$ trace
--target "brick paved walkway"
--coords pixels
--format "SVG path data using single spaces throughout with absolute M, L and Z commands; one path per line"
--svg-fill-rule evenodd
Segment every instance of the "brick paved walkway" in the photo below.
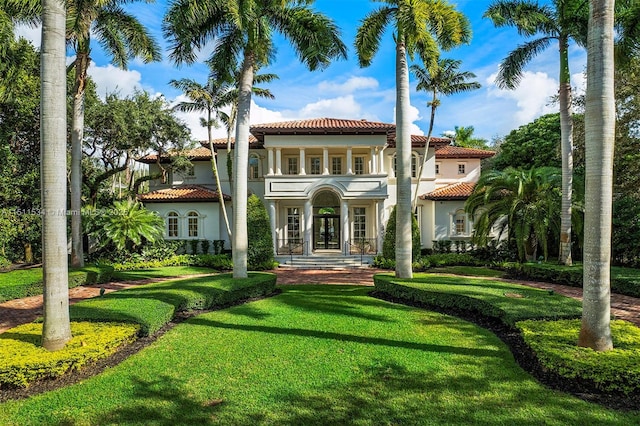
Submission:
M 383 271 L 374 268 L 362 269 L 328 270 L 307 270 L 280 268 L 275 271 L 278 276 L 278 284 L 288 285 L 303 284 L 344 284 L 373 286 L 373 274 Z M 0 333 L 21 324 L 31 322 L 42 315 L 42 295 L 27 298 L 14 300 L 0 304 Z M 170 278 L 135 281 L 126 283 L 115 282 L 99 285 L 78 287 L 69 290 L 70 304 L 89 298 L 98 296 L 101 287 L 105 288 L 106 292 L 111 292 L 135 286 L 169 279 Z M 621 295 L 613 294 L 611 298 L 612 313 L 618 318 L 627 320 L 640 326 L 640 299 Z M 552 289 L 557 293 L 581 300 L 582 296 L 582 289 L 546 283 L 523 281 L 509 281 L 516 283 L 539 288 Z

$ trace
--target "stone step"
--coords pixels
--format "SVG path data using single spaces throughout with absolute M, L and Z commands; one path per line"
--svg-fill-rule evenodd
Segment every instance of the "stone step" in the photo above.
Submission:
M 372 256 L 364 256 L 361 260 L 360 256 L 323 255 L 322 256 L 313 255 L 311 256 L 294 256 L 293 258 L 279 255 L 277 259 L 280 263 L 280 267 L 284 268 L 307 269 L 338 269 L 367 268 L 372 261 Z

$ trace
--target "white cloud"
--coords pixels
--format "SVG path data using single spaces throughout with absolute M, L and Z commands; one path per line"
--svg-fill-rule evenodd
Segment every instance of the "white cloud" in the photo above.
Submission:
M 40 48 L 41 40 L 41 36 L 42 26 L 40 25 L 33 27 L 25 25 L 17 25 L 15 29 L 15 34 L 16 38 L 22 37 L 32 42 L 32 43 L 36 48 Z
M 488 94 L 490 97 L 515 101 L 516 111 L 504 111 L 507 113 L 513 115 L 513 121 L 516 126 L 528 123 L 541 115 L 557 112 L 557 106 L 549 103 L 550 98 L 558 93 L 559 82 L 544 72 L 535 72 L 525 71 L 518 87 L 514 90 L 500 89 L 496 86 L 494 82 L 496 74 L 491 75 L 485 82 L 489 85 Z
M 313 103 L 307 104 L 296 114 L 301 118 L 314 118 L 319 117 L 342 118 L 361 118 L 361 106 L 355 99 L 353 95 L 348 95 L 330 99 L 323 99 Z
M 417 108 L 410 104 L 408 115 L 409 120 L 411 124 L 410 129 L 412 135 L 424 135 L 424 131 L 414 122 L 421 120 L 420 112 L 418 108 Z M 395 123 L 395 107 L 394 110 L 394 118 L 393 122 Z
M 142 88 L 140 82 L 142 77 L 139 71 L 131 70 L 122 70 L 110 64 L 103 66 L 97 66 L 91 62 L 88 73 L 96 84 L 97 95 L 104 99 L 106 94 L 116 92 L 122 97 L 132 95 L 136 89 L 140 90 Z
M 329 92 L 343 94 L 350 94 L 362 89 L 376 89 L 380 86 L 377 79 L 370 77 L 351 77 L 343 83 L 338 83 L 331 81 L 323 81 L 318 84 L 318 89 L 322 92 Z

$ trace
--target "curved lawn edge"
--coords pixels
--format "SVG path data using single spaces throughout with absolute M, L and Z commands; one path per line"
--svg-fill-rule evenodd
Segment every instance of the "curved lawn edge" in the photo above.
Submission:
M 62 371 L 53 364 L 50 372 L 41 371 L 38 377 L 49 377 L 49 379 L 28 381 L 24 384 L 28 388 L 5 387 L 15 384 L 17 380 L 0 381 L 0 401 L 23 398 L 34 394 L 64 386 L 99 373 L 108 367 L 118 363 L 157 339 L 161 335 L 176 324 L 192 316 L 240 304 L 276 293 L 276 274 L 251 271 L 247 279 L 234 279 L 232 274 L 224 274 L 150 284 L 104 295 L 104 296 L 80 302 L 70 307 L 72 322 L 87 321 L 101 323 L 133 323 L 141 326 L 138 340 L 133 343 L 121 345 L 115 354 L 100 362 L 80 368 L 81 364 L 69 360 L 67 368 Z M 13 373 L 21 375 L 20 368 L 13 368 Z M 64 377 L 73 371 L 73 378 Z
M 537 317 L 514 319 L 505 314 L 503 310 L 475 297 L 425 290 L 417 286 L 426 284 L 426 279 L 417 278 L 411 279 L 400 279 L 388 273 L 374 275 L 374 290 L 370 295 L 384 300 L 455 316 L 490 330 L 506 344 L 520 366 L 547 387 L 569 393 L 584 400 L 597 403 L 612 409 L 637 410 L 640 405 L 640 390 L 636 389 L 633 393 L 608 392 L 602 389 L 599 383 L 579 375 L 568 376 L 559 374 L 557 369 L 546 365 L 527 342 L 519 325 L 520 321 L 543 321 L 549 323 L 556 321 L 574 319 L 571 315 L 564 316 L 556 314 L 548 317 L 541 313 Z M 626 372 L 621 372 L 618 376 L 622 381 L 626 376 Z M 514 288 L 518 289 L 522 287 L 513 283 Z

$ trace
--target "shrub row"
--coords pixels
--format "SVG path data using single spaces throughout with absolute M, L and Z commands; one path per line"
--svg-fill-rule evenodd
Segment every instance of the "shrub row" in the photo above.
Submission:
M 430 268 L 436 267 L 455 266 L 483 266 L 485 263 L 468 253 L 436 253 L 419 257 L 412 265 L 413 270 L 417 272 L 424 271 Z M 395 259 L 386 258 L 380 254 L 373 259 L 373 266 L 383 269 L 395 269 Z
M 42 324 L 28 324 L 14 328 L 0 335 L 0 387 L 25 387 L 35 380 L 59 376 L 70 370 L 77 369 L 83 365 L 111 355 L 120 345 L 135 340 L 136 335 L 146 335 L 155 333 L 171 320 L 177 312 L 183 311 L 223 307 L 244 300 L 270 294 L 275 290 L 276 275 L 265 273 L 250 273 L 247 279 L 235 279 L 229 274 L 171 281 L 147 285 L 107 294 L 99 298 L 89 299 L 70 306 L 73 339 L 61 351 L 49 352 L 41 347 Z
M 537 357 L 546 368 L 564 378 L 586 380 L 603 392 L 620 392 L 626 395 L 640 392 L 640 328 L 626 321 L 611 321 L 612 336 L 614 341 L 614 349 L 606 352 L 595 352 L 590 349 L 576 346 L 581 325 L 579 320 L 563 320 L 561 321 L 523 321 L 517 323 L 517 327 L 520 331 L 527 345 L 535 352 Z
M 4 273 L 0 273 L 0 302 L 43 294 L 43 273 L 42 268 L 33 268 L 25 270 L 16 270 Z M 111 279 L 114 268 L 105 264 L 98 266 L 90 266 L 78 269 L 73 269 L 69 271 L 69 289 L 83 285 L 99 284 L 107 282 Z
M 76 370 L 84 365 L 107 357 L 112 354 L 123 344 L 134 341 L 138 332 L 139 326 L 134 324 L 110 323 L 71 322 L 72 338 L 62 350 L 51 352 L 41 347 L 42 324 L 32 323 L 18 326 L 0 335 L 0 388 L 13 387 L 26 387 L 30 383 L 41 379 L 57 377 L 70 370 Z
M 374 276 L 375 289 L 401 300 L 449 309 L 456 311 L 464 311 L 498 319 L 504 324 L 518 330 L 526 343 L 532 350 L 545 368 L 567 379 L 578 379 L 585 383 L 589 383 L 602 392 L 620 392 L 626 395 L 632 394 L 636 395 L 640 394 L 640 328 L 629 322 L 623 321 L 612 321 L 611 326 L 615 349 L 605 352 L 598 352 L 576 346 L 580 328 L 580 305 L 576 300 L 575 310 L 571 304 L 555 305 L 554 299 L 563 297 L 547 292 L 549 303 L 544 303 L 545 297 L 536 299 L 529 293 L 514 286 L 517 292 L 525 296 L 521 299 L 511 299 L 505 303 L 496 298 L 481 297 L 482 291 L 478 291 L 478 286 L 471 289 L 466 294 L 456 293 L 456 288 L 438 291 L 437 286 L 418 280 L 399 280 L 389 274 L 378 274 Z M 513 310 L 509 304 L 530 303 L 530 308 L 520 312 L 515 305 Z M 490 292 L 498 285 L 492 281 L 485 292 Z M 541 296 L 544 291 L 537 290 Z
M 533 264 L 507 263 L 504 268 L 510 278 L 547 282 L 565 285 L 582 288 L 583 284 L 583 272 L 582 265 L 575 265 L 570 267 L 545 263 L 537 264 Z M 614 272 L 611 273 L 611 291 L 615 293 L 636 297 L 640 297 L 640 275 L 636 277 L 624 276 L 619 276 Z
M 376 290 L 398 299 L 442 308 L 475 313 L 488 317 L 498 319 L 507 326 L 514 327 L 516 322 L 527 319 L 554 319 L 579 318 L 581 314 L 581 306 L 579 302 L 554 293 L 543 290 L 503 283 L 482 280 L 479 284 L 473 284 L 472 280 L 465 280 L 462 286 L 460 278 L 440 278 L 428 277 L 424 279 L 416 277 L 412 280 L 397 279 L 392 274 L 377 274 L 373 277 Z
M 171 320 L 177 312 L 225 306 L 246 299 L 270 294 L 274 291 L 277 277 L 273 274 L 251 272 L 248 279 L 234 279 L 232 274 L 225 274 L 163 282 L 136 287 L 80 302 L 69 307 L 72 320 L 113 321 L 129 322 L 141 325 L 140 335 L 153 334 Z
M 181 255 L 176 255 L 160 260 L 134 261 L 123 263 L 116 263 L 111 266 L 117 271 L 124 271 L 131 270 L 148 269 L 173 266 L 196 266 L 207 267 L 218 270 L 229 270 L 233 269 L 232 258 L 226 254 L 210 255 L 212 254 L 205 254 L 193 255 L 183 254 Z

